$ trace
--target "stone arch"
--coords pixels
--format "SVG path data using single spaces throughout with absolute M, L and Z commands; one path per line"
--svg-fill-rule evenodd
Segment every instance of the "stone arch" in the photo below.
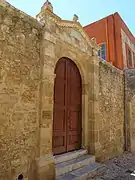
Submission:
M 85 70 L 83 66 L 80 62 L 80 61 L 77 60 L 77 58 L 75 58 L 72 56 L 68 54 L 66 55 L 61 56 L 58 58 L 57 59 L 55 62 L 54 68 L 55 68 L 57 64 L 60 59 L 65 58 L 69 59 L 74 62 L 78 69 L 80 73 L 82 81 L 82 84 L 86 84 L 87 82 L 87 80 Z
M 88 138 L 87 133 L 88 135 L 88 115 L 87 111 L 88 99 L 88 95 L 85 93 L 88 92 L 87 79 L 86 72 L 84 68 L 82 63 L 77 58 L 73 56 L 68 54 L 69 53 L 65 53 L 65 55 L 64 56 L 60 56 L 60 57 L 56 59 L 54 69 L 54 73 L 55 71 L 55 67 L 56 67 L 58 62 L 63 58 L 66 58 L 72 61 L 76 66 L 77 67 L 81 77 L 82 87 L 82 119 L 81 117 L 82 121 L 82 146 L 80 147 L 85 148 L 87 149 L 88 145 Z M 57 75 L 55 74 L 54 74 L 55 76 Z

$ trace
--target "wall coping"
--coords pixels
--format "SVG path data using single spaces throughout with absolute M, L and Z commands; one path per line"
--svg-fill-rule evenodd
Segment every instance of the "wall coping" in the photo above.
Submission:
M 39 28 L 42 28 L 43 27 L 42 23 L 41 23 L 35 18 L 31 16 L 17 8 L 12 5 L 8 2 L 4 0 L 0 0 L 0 6 L 7 9 L 7 11 L 8 9 L 10 13 L 11 10 L 18 12 L 19 15 L 20 13 L 20 18 L 25 19 L 28 21 L 28 19 L 32 21 L 34 23 L 33 26 L 35 26 Z
M 99 57 L 98 56 L 99 62 L 100 63 L 101 63 L 108 68 L 111 68 L 109 69 L 113 71 L 111 72 L 115 72 L 121 74 L 119 75 L 123 75 L 124 74 L 123 70 L 121 70 L 117 68 L 108 62 Z

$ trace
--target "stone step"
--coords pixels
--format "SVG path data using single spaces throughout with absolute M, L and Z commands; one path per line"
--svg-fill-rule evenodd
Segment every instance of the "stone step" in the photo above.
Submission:
M 62 175 L 57 177 L 56 180 L 87 180 L 97 175 L 102 175 L 100 174 L 104 173 L 105 169 L 105 165 L 98 163 L 94 162 L 96 163 L 90 164 L 88 165 L 73 171 L 62 176 Z
M 71 160 L 56 164 L 56 176 L 63 175 L 72 171 L 76 169 L 78 169 L 84 166 L 91 164 L 95 162 L 95 156 L 92 156 L 87 154 L 73 159 Z
M 83 149 L 79 149 L 81 150 L 77 150 L 70 152 L 64 154 L 58 155 L 55 156 L 55 162 L 56 164 L 71 160 L 72 159 L 74 159 L 87 154 L 88 153 L 87 150 Z

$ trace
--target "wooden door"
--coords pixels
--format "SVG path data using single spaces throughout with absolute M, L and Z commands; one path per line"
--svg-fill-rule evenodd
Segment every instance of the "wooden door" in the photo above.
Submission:
M 67 61 L 67 85 L 68 83 L 67 90 L 67 128 L 67 151 L 70 151 L 75 149 L 79 149 L 81 146 L 81 136 L 82 138 L 81 131 L 81 126 L 82 128 L 81 121 L 81 106 L 82 90 L 80 73 L 79 73 L 78 69 L 75 64 L 71 61 Z
M 73 150 L 78 149 L 81 147 L 81 98 L 82 94 L 81 79 L 80 74 L 77 67 L 76 66 L 72 61 L 66 58 L 62 58 L 57 64 L 56 66 L 55 73 L 56 75 L 54 89 L 54 109 L 53 130 L 53 152 L 54 154 L 58 154 L 66 152 Z
M 64 59 L 63 59 L 59 61 L 56 66 L 55 73 L 56 75 L 54 87 L 54 104 L 53 127 L 53 152 L 54 154 L 58 154 L 64 152 L 66 152 L 66 64 Z

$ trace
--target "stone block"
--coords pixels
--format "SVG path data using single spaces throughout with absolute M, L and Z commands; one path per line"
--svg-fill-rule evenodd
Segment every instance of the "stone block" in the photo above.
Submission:
M 37 159 L 37 179 L 40 180 L 55 180 L 56 175 L 55 168 L 54 160 L 53 156 L 48 154 L 48 155 L 43 156 Z

